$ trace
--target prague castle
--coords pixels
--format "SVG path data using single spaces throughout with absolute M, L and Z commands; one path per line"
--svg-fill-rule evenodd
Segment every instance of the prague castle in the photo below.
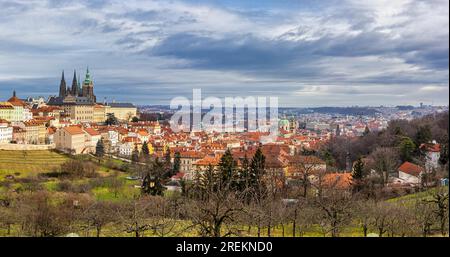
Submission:
M 59 93 L 58 97 L 51 97 L 48 104 L 51 105 L 77 104 L 96 104 L 96 97 L 94 93 L 94 86 L 93 81 L 90 74 L 89 69 L 87 69 L 84 81 L 80 86 L 80 80 L 76 75 L 76 70 L 74 73 L 71 87 L 68 87 L 65 80 L 64 71 L 63 71 L 61 80 L 59 88 Z
M 70 87 L 66 84 L 65 76 L 63 70 L 59 88 L 59 95 L 50 97 L 47 104 L 51 106 L 58 106 L 63 108 L 65 116 L 75 122 L 104 122 L 108 113 L 113 113 L 117 119 L 128 121 L 137 114 L 137 110 L 135 106 L 131 104 L 117 103 L 97 103 L 97 99 L 94 93 L 94 83 L 88 68 L 86 71 L 85 79 L 81 82 L 77 75 L 75 70 L 74 73 L 72 83 Z

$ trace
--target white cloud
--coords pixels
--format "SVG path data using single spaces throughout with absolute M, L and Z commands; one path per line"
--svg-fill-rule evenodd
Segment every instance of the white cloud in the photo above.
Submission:
M 93 6 L 89 1 L 5 1 L 0 2 L 0 82 L 58 77 L 61 69 L 82 69 L 89 64 L 95 71 L 96 80 L 114 84 L 131 83 L 126 85 L 144 91 L 147 85 L 153 93 L 156 86 L 177 87 L 182 91 L 197 84 L 214 90 L 218 87 L 244 93 L 261 92 L 267 93 L 270 88 L 283 88 L 286 92 L 277 91 L 287 103 L 296 103 L 298 97 L 316 97 L 302 102 L 313 104 L 334 101 L 338 104 L 353 100 L 353 95 L 358 95 L 365 100 L 380 96 L 376 101 L 393 102 L 405 97 L 415 101 L 425 98 L 436 98 L 436 102 L 448 103 L 448 97 L 442 95 L 448 88 L 448 0 L 421 1 L 417 0 L 381 1 L 363 1 L 351 0 L 316 11 L 301 8 L 264 10 L 248 10 L 224 7 L 211 4 L 196 4 L 179 1 L 110 1 Z M 208 56 L 210 64 L 227 55 L 242 54 L 216 66 L 194 66 L 200 61 L 187 54 L 183 56 L 170 55 L 152 56 L 152 49 L 162 44 L 169 38 L 184 33 L 205 38 L 217 43 L 214 49 L 199 42 L 199 49 L 209 49 L 218 56 Z M 235 60 L 261 62 L 253 66 L 226 65 Z M 269 53 L 268 57 L 244 55 L 253 51 L 252 47 L 260 47 L 255 52 L 261 55 Z M 52 90 L 54 85 L 44 85 Z

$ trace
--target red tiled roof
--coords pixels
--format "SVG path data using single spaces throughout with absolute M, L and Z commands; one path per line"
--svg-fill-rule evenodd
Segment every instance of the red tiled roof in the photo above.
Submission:
M 8 102 L 15 106 L 26 106 L 25 102 L 24 102 L 15 96 L 11 97 L 10 100 L 9 98 L 7 102 Z
M 404 162 L 398 169 L 398 170 L 407 174 L 412 175 L 418 177 L 421 172 L 423 172 L 423 168 L 415 164 L 408 162 Z
M 213 166 L 217 166 L 219 164 L 221 157 L 220 155 L 212 156 L 208 155 L 203 158 L 199 160 L 194 163 L 195 165 L 204 166 L 212 165 Z
M 126 137 L 122 139 L 122 142 L 125 143 L 141 143 L 141 140 L 139 138 L 135 137 Z
M 431 152 L 440 152 L 441 148 L 440 150 L 440 144 L 426 143 L 420 145 L 420 149 Z
M 338 189 L 346 189 L 350 187 L 351 185 L 352 178 L 351 173 L 329 173 L 331 174 L 326 174 L 323 178 L 323 186 L 328 187 L 330 187 Z
M 180 152 L 180 157 L 183 158 L 195 158 L 193 159 L 197 158 L 199 159 L 204 157 L 205 155 L 204 153 L 197 151 L 187 151 L 183 152 Z
M 96 130 L 92 128 L 86 128 L 83 130 L 91 136 L 97 136 L 101 134 Z
M 0 109 L 14 109 L 13 105 L 11 103 L 7 102 L 0 102 Z
M 72 135 L 75 135 L 84 134 L 84 133 L 81 127 L 77 126 L 68 126 L 63 128 L 66 132 Z

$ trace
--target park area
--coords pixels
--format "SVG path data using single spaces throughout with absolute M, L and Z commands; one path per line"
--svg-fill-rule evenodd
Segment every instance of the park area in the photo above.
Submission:
M 154 163 L 150 162 L 144 166 L 106 157 L 100 158 L 89 155 L 71 156 L 52 151 L 0 151 L 0 236 L 106 236 L 111 237 L 176 236 L 197 236 L 314 237 L 337 236 L 345 237 L 412 236 L 442 236 L 440 222 L 448 223 L 448 219 L 440 219 L 439 215 L 448 213 L 448 209 L 440 209 L 436 206 L 444 202 L 436 197 L 445 197 L 448 187 L 432 188 L 396 197 L 375 200 L 365 200 L 350 194 L 332 191 L 321 200 L 312 194 L 305 198 L 300 197 L 296 201 L 287 203 L 278 197 L 268 196 L 247 200 L 248 196 L 227 187 L 217 190 L 212 177 L 199 181 L 204 187 L 199 188 L 191 182 L 181 192 L 165 190 L 162 194 L 144 194 L 141 188 L 143 174 L 155 169 Z

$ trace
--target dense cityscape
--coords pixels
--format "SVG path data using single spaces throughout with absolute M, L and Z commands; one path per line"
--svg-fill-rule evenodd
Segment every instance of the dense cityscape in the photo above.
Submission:
M 106 197 L 106 202 L 127 201 L 137 195 L 162 195 L 168 203 L 182 197 L 203 199 L 209 193 L 239 190 L 245 190 L 239 197 L 255 197 L 273 200 L 278 199 L 285 203 L 283 215 L 289 215 L 288 209 L 305 205 L 305 200 L 323 196 L 327 190 L 354 204 L 364 199 L 389 199 L 427 190 L 448 186 L 448 122 L 448 106 L 428 106 L 421 103 L 417 106 L 369 107 L 280 108 L 276 141 L 264 142 L 260 139 L 270 132 L 259 131 L 225 132 L 188 131 L 172 132 L 169 119 L 175 111 L 166 106 L 136 106 L 131 103 L 97 102 L 89 69 L 87 69 L 84 81 L 79 80 L 75 70 L 71 86 L 67 86 L 63 71 L 57 96 L 20 98 L 15 90 L 6 102 L 0 102 L 0 154 L 2 177 L 2 195 L 8 196 L 41 190 L 49 197 L 56 192 L 68 192 L 77 204 L 87 194 L 103 204 L 98 208 L 113 208 L 103 206 Z M 53 165 L 51 159 L 42 167 L 31 165 L 28 172 L 12 172 L 18 160 L 11 157 L 18 154 L 24 163 L 19 169 L 27 170 L 26 163 L 43 161 L 27 157 L 39 152 L 52 153 L 54 157 L 64 155 L 62 165 Z M 352 220 L 335 220 L 333 214 L 322 228 L 323 233 L 338 237 L 345 223 L 348 227 Z M 98 188 L 80 189 L 77 180 L 99 176 L 109 181 L 99 188 L 107 192 L 97 192 Z M 268 220 L 257 224 L 257 235 L 260 236 L 262 227 L 267 226 L 267 237 L 283 221 L 270 216 Z M 213 217 L 206 217 L 200 224 L 199 236 L 218 236 L 222 234 L 223 224 L 211 231 L 203 227 Z M 117 221 L 108 216 L 103 223 L 97 226 L 97 236 L 100 236 L 101 227 Z M 177 235 L 173 227 L 168 229 L 164 220 L 161 233 Z M 127 232 L 138 236 L 147 229 L 130 228 Z M 375 222 L 374 227 L 380 236 L 388 231 Z M 296 228 L 295 222 L 291 235 L 308 233 Z M 370 224 L 364 224 L 362 232 L 366 237 Z M 242 236 L 242 232 L 234 228 L 227 232 Z M 432 235 L 431 224 L 422 233 Z M 13 223 L 6 223 L 10 235 Z M 282 208 L 265 204 L 262 208 Z M 446 234 L 445 226 L 440 227 L 442 235 Z M 442 127 L 441 120 L 447 121 L 447 127 Z M 347 210 L 341 209 L 342 215 L 348 215 Z M 259 218 L 274 214 L 262 213 Z M 55 233 L 66 231 L 59 227 Z M 266 191 L 262 197 L 261 187 Z
M 420 248 L 433 256 L 449 240 L 449 0 L 312 1 L 308 0 L 70 0 L 0 0 L 0 244 L 4 250 L 30 250 L 34 254 L 108 255 L 107 249 L 117 255 L 154 255 L 162 250 L 162 256 L 272 256 L 305 255 L 308 249 L 324 255 L 339 254 L 409 255 Z M 400 238 L 427 238 L 413 243 Z

